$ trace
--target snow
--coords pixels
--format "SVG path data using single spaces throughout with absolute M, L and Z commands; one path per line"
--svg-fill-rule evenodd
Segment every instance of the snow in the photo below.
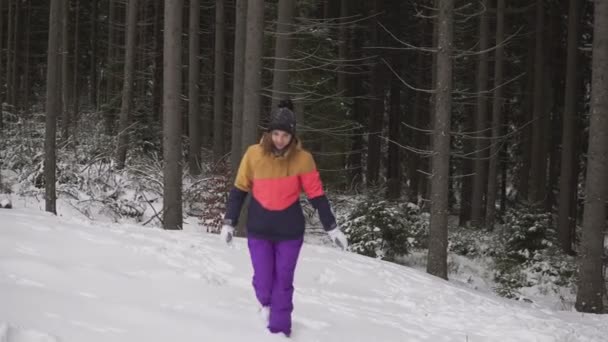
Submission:
M 34 207 L 0 210 L 0 342 L 87 341 L 168 341 L 278 341 L 286 338 L 267 333 L 260 319 L 251 285 L 251 267 L 245 240 L 238 238 L 228 247 L 196 224 L 188 224 L 183 231 L 169 231 L 137 225 L 86 221 L 77 215 L 53 216 Z M 296 275 L 293 341 L 472 341 L 605 341 L 608 334 L 608 316 L 551 310 L 505 299 L 469 288 L 462 282 L 441 280 L 416 269 L 340 251 L 336 248 L 306 243 L 303 248 Z

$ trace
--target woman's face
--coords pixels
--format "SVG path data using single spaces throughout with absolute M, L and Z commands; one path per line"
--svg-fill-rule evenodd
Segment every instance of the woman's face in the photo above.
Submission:
M 278 150 L 282 150 L 286 147 L 288 146 L 291 141 L 292 137 L 292 135 L 284 131 L 280 130 L 274 130 L 272 131 L 271 132 L 271 136 L 274 147 Z

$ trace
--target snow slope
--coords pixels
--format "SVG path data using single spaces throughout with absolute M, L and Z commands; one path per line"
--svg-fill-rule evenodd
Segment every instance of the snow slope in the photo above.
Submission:
M 166 231 L 132 225 L 102 224 L 58 217 L 33 209 L 0 210 L 0 342 L 87 341 L 181 341 L 245 341 L 250 342 L 286 340 L 282 337 L 268 334 L 256 313 L 257 308 L 250 284 L 251 268 L 245 241 L 238 238 L 230 249 L 220 242 L 216 235 L 206 234 L 193 225 L 182 231 Z M 605 341 L 608 334 L 608 316 L 536 309 L 435 278 L 417 270 L 317 245 L 305 244 L 296 275 L 296 284 L 293 341 Z

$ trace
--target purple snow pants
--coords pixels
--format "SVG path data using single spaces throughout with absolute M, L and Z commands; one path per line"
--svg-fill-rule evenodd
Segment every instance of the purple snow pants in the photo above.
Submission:
M 253 279 L 253 285 L 256 296 L 261 305 L 270 307 L 270 313 L 268 329 L 273 333 L 281 332 L 288 336 L 291 332 L 291 314 L 293 310 L 293 305 L 292 301 L 294 289 L 293 284 L 295 270 L 299 253 L 303 243 L 303 239 L 282 241 L 272 241 L 248 237 L 248 244 L 254 272 Z

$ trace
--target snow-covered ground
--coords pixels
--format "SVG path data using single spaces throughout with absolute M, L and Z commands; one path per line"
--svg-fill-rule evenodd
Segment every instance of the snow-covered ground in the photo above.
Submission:
M 245 341 L 250 342 L 284 340 L 266 332 L 256 310 L 256 304 L 250 284 L 251 268 L 245 241 L 237 238 L 232 247 L 227 247 L 214 235 L 203 232 L 197 225 L 187 225 L 185 231 L 169 231 L 136 225 L 89 222 L 75 216 L 54 217 L 35 208 L 16 205 L 17 209 L 0 209 L 0 342 L 85 341 L 181 341 Z M 537 308 L 470 289 L 458 282 L 446 282 L 414 269 L 314 244 L 305 244 L 297 271 L 293 335 L 292 341 L 565 341 L 606 341 L 608 334 L 608 316 L 594 315 Z

